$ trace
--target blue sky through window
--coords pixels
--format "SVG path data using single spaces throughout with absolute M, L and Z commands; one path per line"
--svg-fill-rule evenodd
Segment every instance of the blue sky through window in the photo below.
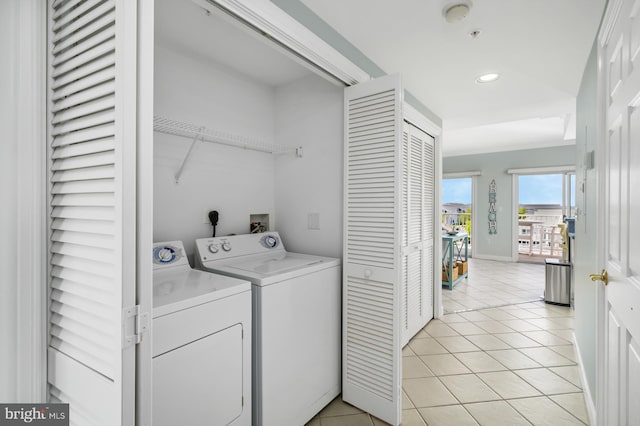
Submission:
M 539 204 L 562 205 L 562 174 L 547 174 L 545 175 L 527 175 L 519 176 L 519 204 Z
M 472 198 L 472 178 L 456 178 L 454 179 L 442 179 L 442 200 L 443 204 L 453 203 L 466 204 L 471 204 Z

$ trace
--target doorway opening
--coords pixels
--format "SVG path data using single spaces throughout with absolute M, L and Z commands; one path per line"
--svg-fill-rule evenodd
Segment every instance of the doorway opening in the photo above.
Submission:
M 565 173 L 518 175 L 518 208 L 515 213 L 518 225 L 518 231 L 516 235 L 518 251 L 518 261 L 543 263 L 545 258 L 563 258 L 565 254 L 565 244 L 562 232 L 564 218 L 573 216 L 575 212 L 575 173 L 570 171 Z
M 462 178 L 442 178 L 442 212 L 441 217 L 442 225 L 451 228 L 457 229 L 468 234 L 468 255 L 472 258 L 472 215 L 473 203 L 472 199 L 473 189 L 473 177 L 464 177 Z

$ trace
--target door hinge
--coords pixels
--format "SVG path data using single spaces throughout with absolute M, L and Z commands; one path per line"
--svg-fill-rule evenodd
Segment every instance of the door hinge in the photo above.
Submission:
M 125 309 L 124 307 L 122 320 L 123 326 L 123 347 L 129 347 L 133 345 L 138 344 L 142 341 L 144 335 L 149 329 L 149 312 L 142 312 L 142 309 L 140 305 L 136 305 Z

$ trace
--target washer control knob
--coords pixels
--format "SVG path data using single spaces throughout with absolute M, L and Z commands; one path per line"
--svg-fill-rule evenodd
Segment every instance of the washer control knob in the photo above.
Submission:
M 162 249 L 158 252 L 158 257 L 162 262 L 166 262 L 170 261 L 173 256 L 174 255 L 172 251 L 166 248 Z
M 230 243 L 226 241 L 224 242 L 223 242 L 221 246 L 222 248 L 225 252 L 229 252 L 231 249 L 232 248 Z
M 267 248 L 274 248 L 278 246 L 278 239 L 273 235 L 268 235 L 263 238 L 263 245 Z
M 215 254 L 216 253 L 219 251 L 218 247 L 214 244 L 210 244 L 208 247 L 208 249 L 210 252 Z

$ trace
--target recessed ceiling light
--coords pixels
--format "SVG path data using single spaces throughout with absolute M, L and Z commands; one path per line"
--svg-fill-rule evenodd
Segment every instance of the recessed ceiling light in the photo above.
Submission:
M 480 76 L 476 79 L 476 83 L 488 83 L 493 82 L 499 79 L 500 78 L 500 74 L 496 73 L 489 73 Z

